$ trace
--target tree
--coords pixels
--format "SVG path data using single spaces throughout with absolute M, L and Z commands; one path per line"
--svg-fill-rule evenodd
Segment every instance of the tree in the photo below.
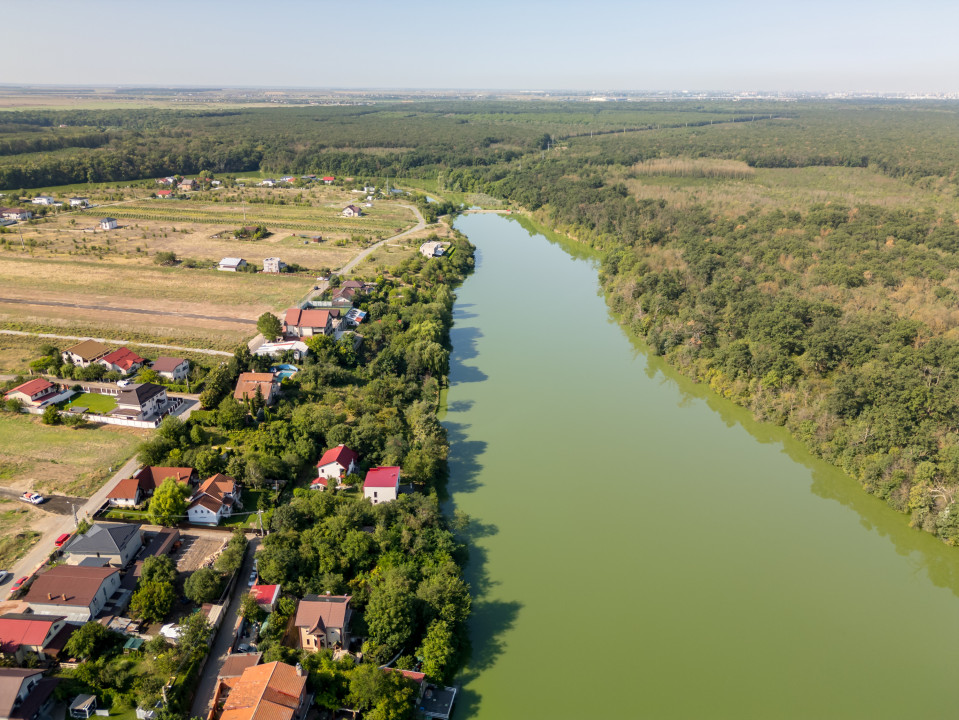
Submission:
M 187 579 L 184 585 L 184 593 L 190 600 L 199 605 L 208 602 L 212 602 L 219 597 L 221 585 L 221 576 L 210 568 L 202 567 L 193 572 Z
M 123 636 L 93 620 L 83 625 L 71 635 L 64 647 L 67 656 L 80 659 L 102 654 L 106 650 L 112 645 L 116 645 Z
M 272 312 L 265 312 L 257 319 L 257 329 L 269 342 L 282 334 L 282 323 Z
M 155 492 L 149 504 L 148 517 L 153 524 L 168 526 L 174 526 L 185 517 L 187 506 L 187 501 L 190 491 L 188 487 L 172 478 L 167 478 Z
M 255 597 L 250 593 L 246 593 L 241 600 L 241 606 L 239 612 L 240 616 L 251 623 L 260 621 L 264 613 L 258 604 Z
M 241 429 L 245 423 L 247 414 L 243 406 L 239 403 L 231 396 L 223 397 L 223 401 L 219 404 L 217 412 L 218 425 L 227 430 Z
M 163 379 L 158 372 L 150 368 L 147 368 L 140 371 L 137 376 L 137 382 L 144 383 L 163 384 Z
M 436 620 L 430 624 L 421 646 L 417 651 L 417 655 L 423 659 L 422 671 L 432 680 L 438 682 L 443 682 L 450 663 L 455 654 L 455 639 L 446 621 Z
M 407 642 L 413 631 L 414 598 L 409 591 L 409 582 L 400 570 L 394 568 L 385 572 L 380 582 L 373 586 L 366 612 L 366 619 L 370 632 L 370 637 L 378 643 L 385 645 L 390 653 L 396 652 Z
M 175 583 L 177 576 L 177 571 L 172 559 L 168 556 L 164 555 L 162 556 L 153 556 L 146 558 L 143 563 L 141 573 L 140 582 L 164 582 L 172 584 Z
M 171 610 L 176 599 L 176 594 L 172 584 L 158 581 L 145 583 L 141 582 L 130 603 L 130 611 L 136 617 L 141 618 L 151 623 L 161 622 Z
M 41 420 L 43 424 L 50 425 L 56 425 L 60 424 L 61 420 L 58 408 L 54 405 L 50 405 L 44 409 Z

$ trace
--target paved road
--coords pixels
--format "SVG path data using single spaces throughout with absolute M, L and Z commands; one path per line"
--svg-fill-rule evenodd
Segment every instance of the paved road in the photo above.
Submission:
M 253 558 L 260 541 L 255 538 L 250 541 L 245 559 L 237 580 L 228 609 L 211 647 L 210 656 L 205 666 L 197 688 L 191 710 L 191 717 L 207 717 L 217 682 L 217 676 L 231 649 L 233 637 L 233 631 L 243 597 L 248 591 L 247 580 L 252 570 Z
M 229 357 L 233 357 L 234 353 L 224 351 L 160 344 L 113 338 L 91 338 L 84 336 L 78 336 L 31 332 L 0 329 L 0 334 L 23 336 L 31 336 L 45 338 L 75 340 L 82 340 L 91 339 L 99 342 L 117 344 L 129 344 L 157 348 Z
M 75 528 L 72 514 L 62 515 L 47 511 L 43 505 L 30 507 L 36 511 L 37 520 L 31 524 L 31 529 L 42 533 L 42 537 L 24 557 L 9 569 L 15 578 L 33 573 L 54 549 L 53 540 L 62 533 L 74 532 Z M 77 507 L 77 518 L 91 516 L 106 500 L 106 495 L 119 480 L 132 476 L 139 464 L 134 456 L 128 461 L 98 490 L 87 500 L 80 500 L 83 504 Z
M 0 303 L 21 304 L 85 309 L 97 311 L 129 313 L 156 316 L 167 316 L 190 319 L 210 320 L 220 322 L 228 322 L 256 326 L 257 320 L 234 318 L 219 316 L 210 316 L 180 312 L 119 307 L 100 305 L 90 305 L 57 301 L 46 301 L 29 299 L 0 297 Z
M 344 275 L 350 272 L 364 259 L 378 248 L 389 242 L 424 229 L 426 226 L 426 222 L 418 208 L 412 205 L 400 204 L 398 205 L 412 210 L 417 218 L 418 222 L 414 227 L 396 235 L 384 239 L 365 249 L 336 272 L 340 275 Z

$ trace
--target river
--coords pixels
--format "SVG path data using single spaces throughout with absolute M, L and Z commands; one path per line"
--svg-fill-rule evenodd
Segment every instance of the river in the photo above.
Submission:
M 472 660 L 461 676 L 455 718 L 941 718 L 959 713 L 952 695 L 959 653 L 959 551 L 907 526 L 906 520 L 833 467 L 812 457 L 782 429 L 754 422 L 749 413 L 673 372 L 625 334 L 598 293 L 597 261 L 580 249 L 526 228 L 514 218 L 469 214 L 455 223 L 478 247 L 476 271 L 457 292 L 446 424 L 451 442 L 449 493 L 455 506 L 471 515 L 469 579 L 473 587 Z

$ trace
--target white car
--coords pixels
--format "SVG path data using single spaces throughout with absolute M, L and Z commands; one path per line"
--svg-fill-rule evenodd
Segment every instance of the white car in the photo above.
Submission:
M 20 500 L 28 502 L 32 504 L 38 505 L 44 502 L 44 497 L 38 493 L 27 491 L 20 496 Z
M 117 386 L 123 388 L 127 387 L 131 384 L 132 380 L 118 380 L 117 382 Z

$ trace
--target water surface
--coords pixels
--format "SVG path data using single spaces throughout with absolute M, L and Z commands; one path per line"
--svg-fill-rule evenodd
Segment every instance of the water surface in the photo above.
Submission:
M 454 504 L 472 516 L 470 578 L 476 594 L 471 631 L 474 658 L 459 680 L 463 687 L 455 718 L 953 718 L 957 712 L 952 693 L 959 654 L 959 578 L 956 551 L 907 526 L 906 520 L 826 463 L 813 459 L 781 429 L 755 423 L 747 412 L 677 375 L 631 340 L 611 317 L 598 291 L 597 262 L 586 254 L 526 229 L 513 218 L 472 214 L 456 222 L 478 247 L 476 271 L 457 292 L 446 425 L 452 442 L 450 491 Z

